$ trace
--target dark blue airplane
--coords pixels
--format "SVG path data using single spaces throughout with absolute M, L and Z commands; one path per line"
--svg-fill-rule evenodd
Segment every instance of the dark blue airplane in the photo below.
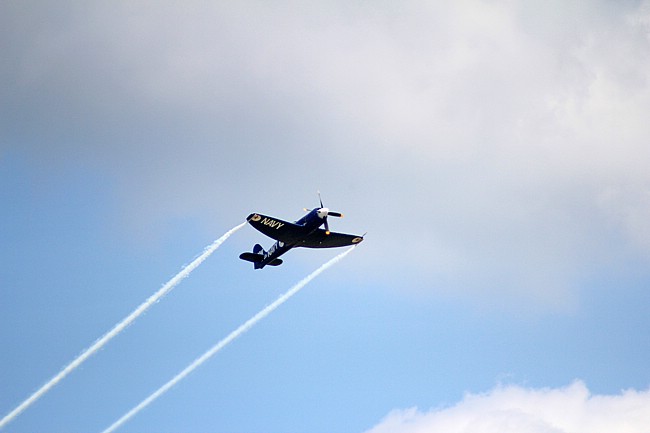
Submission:
M 297 221 L 293 223 L 256 213 L 250 214 L 246 219 L 254 228 L 277 241 L 268 251 L 264 251 L 263 247 L 257 243 L 253 248 L 253 252 L 245 252 L 240 255 L 240 259 L 254 263 L 254 269 L 262 269 L 265 265 L 278 266 L 283 262 L 279 257 L 294 247 L 321 248 L 331 248 L 355 245 L 363 241 L 363 236 L 330 232 L 327 220 L 327 216 L 342 217 L 342 213 L 334 212 L 324 207 L 319 193 L 320 208 L 311 210 L 305 209 L 308 213 Z M 323 224 L 326 229 L 320 229 Z

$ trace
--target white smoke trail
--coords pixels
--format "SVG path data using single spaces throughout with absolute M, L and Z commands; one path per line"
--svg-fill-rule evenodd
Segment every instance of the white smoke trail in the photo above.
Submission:
M 9 423 L 74 370 L 78 367 L 87 359 L 99 350 L 113 338 L 119 334 L 150 307 L 168 293 L 195 269 L 206 259 L 229 237 L 235 232 L 244 226 L 246 221 L 225 233 L 224 235 L 205 248 L 204 252 L 195 259 L 159 289 L 156 293 L 151 296 L 130 314 L 99 339 L 91 346 L 84 351 L 55 376 L 16 408 L 0 420 L 0 430 Z
M 183 379 L 210 358 L 234 340 L 250 329 L 258 322 L 267 316 L 299 291 L 318 275 L 339 261 L 353 250 L 353 246 L 327 262 L 296 284 L 272 303 L 263 309 L 198 358 L 173 378 L 132 409 L 106 429 L 101 433 L 110 433 L 114 431 Z

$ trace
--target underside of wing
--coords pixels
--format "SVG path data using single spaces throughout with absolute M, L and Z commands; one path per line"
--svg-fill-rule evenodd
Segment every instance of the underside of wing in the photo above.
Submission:
M 312 248 L 331 248 L 355 245 L 364 240 L 362 236 L 331 232 L 328 234 L 324 229 L 319 229 L 310 234 L 304 239 L 297 244 L 297 246 Z
M 256 229 L 267 236 L 276 240 L 289 244 L 293 244 L 298 242 L 306 236 L 306 229 L 300 225 L 260 214 L 254 214 L 248 215 L 247 221 Z

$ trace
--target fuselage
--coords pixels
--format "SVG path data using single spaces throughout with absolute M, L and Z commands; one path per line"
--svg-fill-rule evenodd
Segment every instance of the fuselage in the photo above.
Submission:
M 326 208 L 320 208 L 312 210 L 294 223 L 300 225 L 306 228 L 306 235 L 310 234 L 319 228 L 324 224 L 328 209 Z M 280 241 L 276 241 L 268 251 L 264 252 L 264 259 L 259 264 L 260 268 L 265 266 L 281 256 L 293 248 L 299 246 L 297 243 L 290 244 Z

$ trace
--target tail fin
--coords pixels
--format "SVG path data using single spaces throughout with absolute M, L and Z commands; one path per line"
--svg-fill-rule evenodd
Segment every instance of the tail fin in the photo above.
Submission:
M 264 258 L 266 254 L 266 252 L 260 244 L 256 244 L 253 248 L 253 255 L 254 253 L 260 259 L 254 262 L 254 269 L 261 269 L 263 268 L 263 264 L 261 263 Z
M 264 260 L 265 252 L 262 246 L 257 243 L 253 248 L 253 253 L 247 252 L 243 252 L 245 253 L 240 254 L 239 258 L 243 260 L 248 261 L 253 263 L 255 269 L 260 269 L 263 267 L 261 263 Z
M 240 254 L 239 258 L 243 260 L 248 261 L 253 263 L 255 269 L 260 269 L 264 267 L 262 263 L 266 255 L 266 253 L 261 245 L 257 244 L 253 248 L 253 253 L 245 252 Z M 279 266 L 283 261 L 279 257 L 266 264 L 273 266 Z

